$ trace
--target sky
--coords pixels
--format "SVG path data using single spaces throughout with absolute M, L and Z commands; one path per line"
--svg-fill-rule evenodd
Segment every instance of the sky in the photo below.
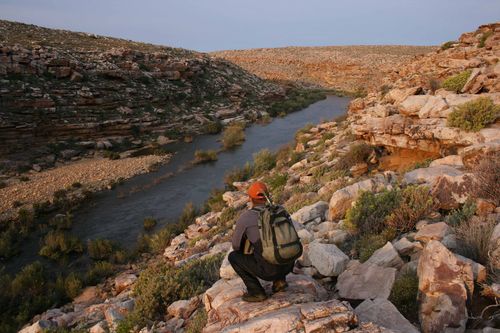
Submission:
M 0 19 L 4 19 L 55 28 L 86 32 L 207 52 L 216 50 L 292 46 L 359 45 L 389 44 L 394 45 L 437 45 L 449 40 L 457 39 L 461 33 L 474 30 L 482 24 L 500 21 L 500 0 L 276 0 L 143 0 L 139 1 L 121 0 L 0 0 Z

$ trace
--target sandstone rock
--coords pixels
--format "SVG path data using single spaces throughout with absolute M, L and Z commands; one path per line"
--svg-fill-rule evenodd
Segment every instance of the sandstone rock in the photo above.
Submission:
M 396 333 L 417 333 L 419 332 L 397 309 L 391 302 L 385 299 L 377 298 L 373 300 L 368 299 L 364 301 L 354 309 L 359 321 L 364 322 L 372 322 L 383 327 L 390 329 Z
M 220 268 L 220 277 L 223 279 L 230 280 L 238 277 L 237 273 L 235 272 L 230 263 L 228 260 L 228 256 L 231 251 L 228 251 L 228 252 L 224 258 Z
M 448 210 L 458 208 L 460 204 L 465 203 L 471 195 L 471 192 L 474 187 L 474 179 L 472 174 L 462 174 L 457 176 L 443 175 L 436 178 L 431 191 L 431 195 L 437 200 L 439 208 Z
M 366 163 L 358 163 L 349 169 L 349 170 L 353 177 L 358 177 L 364 174 L 368 171 L 368 164 Z
M 414 249 L 419 247 L 419 243 L 409 241 L 406 237 L 404 237 L 399 240 L 393 244 L 394 248 L 402 255 L 406 255 L 411 254 L 414 250 Z
M 336 191 L 332 196 L 330 200 L 329 206 L 329 210 L 328 219 L 332 221 L 338 220 L 343 217 L 348 208 L 350 208 L 352 203 L 355 201 L 362 191 L 376 191 L 377 184 L 373 179 L 368 179 L 356 183 Z
M 395 332 L 391 330 L 384 327 L 381 327 L 373 323 L 369 322 L 370 323 L 362 323 L 356 328 L 348 332 L 353 333 L 395 333 Z
M 418 111 L 418 115 L 420 119 L 427 118 L 447 118 L 447 117 L 451 111 L 449 108 L 447 103 L 445 99 L 439 96 L 429 96 L 424 106 Z
M 98 303 L 102 301 L 98 288 L 94 286 L 92 286 L 84 289 L 79 296 L 78 296 L 72 301 L 76 304 L 78 304 L 89 305 Z
M 303 244 L 307 244 L 313 241 L 314 238 L 312 234 L 306 229 L 302 229 L 297 232 L 300 239 Z
M 177 318 L 188 319 L 191 315 L 197 308 L 201 302 L 201 298 L 199 296 L 195 296 L 188 300 L 179 300 L 174 302 L 167 307 L 167 313 L 172 316 Z
M 454 254 L 457 259 L 465 264 L 471 265 L 470 266 L 472 270 L 474 281 L 481 283 L 486 281 L 487 273 L 486 267 L 476 262 L 471 259 L 465 257 L 458 254 Z
M 206 292 L 204 297 L 205 307 L 208 313 L 208 322 L 203 331 L 204 333 L 221 332 L 287 332 L 305 328 L 307 332 L 314 332 L 321 328 L 342 331 L 346 331 L 357 322 L 351 307 L 347 303 L 336 300 L 326 301 L 327 293 L 319 284 L 309 277 L 302 275 L 289 274 L 287 278 L 289 285 L 287 291 L 275 294 L 264 302 L 256 303 L 249 303 L 241 300 L 241 295 L 246 291 L 241 279 L 227 281 L 219 280 Z M 266 283 L 264 288 L 269 289 L 271 284 Z
M 490 239 L 489 248 L 490 248 L 491 264 L 494 268 L 500 270 L 500 223 L 498 223 L 494 229 L 494 230 Z
M 366 263 L 362 264 L 356 261 L 352 261 L 347 268 L 338 278 L 336 288 L 338 289 L 340 297 L 348 299 L 359 299 L 388 298 L 395 280 L 396 272 L 396 268 L 386 268 L 374 264 Z
M 445 165 L 450 166 L 456 169 L 460 169 L 464 167 L 463 160 L 462 162 L 462 157 L 458 155 L 450 155 L 440 159 L 437 159 L 431 162 L 430 167 L 435 167 Z
M 451 228 L 444 222 L 440 222 L 438 223 L 430 224 L 426 225 L 419 230 L 415 236 L 415 240 L 422 241 L 420 242 L 427 243 L 432 240 L 436 240 L 440 241 L 447 235 L 451 232 Z
M 438 241 L 432 240 L 425 246 L 418 265 L 420 310 L 419 311 L 420 323 L 423 331 L 428 333 L 453 332 L 463 332 L 468 318 L 466 303 L 469 294 L 473 294 L 473 274 L 470 265 L 461 262 Z
M 126 289 L 126 288 L 130 286 L 137 280 L 137 276 L 134 274 L 125 273 L 118 275 L 115 279 L 114 284 L 116 292 L 119 293 Z
M 424 106 L 427 102 L 430 96 L 426 95 L 414 95 L 412 96 L 408 96 L 400 105 L 400 113 L 401 113 L 407 116 L 411 116 L 418 115 L 419 112 Z
M 309 244 L 309 249 L 308 254 L 312 264 L 318 271 L 321 274 L 325 276 L 338 276 L 345 270 L 346 266 L 349 261 L 349 257 L 345 254 L 333 244 L 323 244 L 316 240 Z
M 18 333 L 43 333 L 47 330 L 54 328 L 54 324 L 52 322 L 45 320 L 39 320 L 33 324 L 20 330 Z
M 365 262 L 369 263 L 374 264 L 384 267 L 390 267 L 401 268 L 404 264 L 403 260 L 399 256 L 398 252 L 390 242 L 387 242 L 383 247 L 375 251 L 371 257 Z
M 350 234 L 346 231 L 338 229 L 337 230 L 333 230 L 329 232 L 327 238 L 328 238 L 328 242 L 331 243 L 338 245 L 343 244 L 350 236 Z
M 495 205 L 488 201 L 480 198 L 476 200 L 476 215 L 485 217 L 492 213 L 494 213 L 495 209 Z
M 244 193 L 240 192 L 234 192 L 228 191 L 230 192 L 225 192 L 223 195 L 223 199 L 226 203 L 229 206 L 235 209 L 239 209 L 243 207 L 247 204 L 248 200 L 248 195 Z
M 323 201 L 319 201 L 314 204 L 307 206 L 303 207 L 293 214 L 291 216 L 293 220 L 301 224 L 306 224 L 318 218 L 321 220 L 325 220 L 325 215 L 328 209 L 328 203 Z
M 124 319 L 124 317 L 122 314 L 112 307 L 109 307 L 109 308 L 105 310 L 104 314 L 109 327 L 114 328 L 118 325 L 118 323 Z
M 434 185 L 439 177 L 446 175 L 452 177 L 460 176 L 464 173 L 456 169 L 447 165 L 443 165 L 441 166 L 432 167 L 426 168 L 421 168 L 408 172 L 404 176 L 404 181 L 408 184 L 419 184 L 424 183 L 430 186 Z
M 460 152 L 460 156 L 462 157 L 464 165 L 468 168 L 472 168 L 487 154 L 493 153 L 499 151 L 500 151 L 500 140 L 497 140 L 489 142 L 476 144 L 466 147 Z
M 411 87 L 413 88 L 401 89 L 393 89 L 388 92 L 384 97 L 384 100 L 390 103 L 397 104 L 399 104 L 407 98 L 408 96 L 415 95 L 419 89 L 418 87 Z

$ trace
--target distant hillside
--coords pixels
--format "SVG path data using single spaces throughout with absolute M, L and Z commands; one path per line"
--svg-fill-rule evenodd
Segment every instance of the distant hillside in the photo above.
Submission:
M 84 147 L 98 147 L 100 140 L 114 138 L 121 142 L 123 137 L 147 133 L 173 138 L 182 134 L 201 133 L 209 122 L 226 121 L 231 117 L 256 118 L 268 107 L 269 101 L 285 97 L 283 89 L 256 76 L 225 60 L 212 58 L 206 54 L 180 49 L 148 44 L 89 34 L 43 28 L 37 26 L 0 20 L 0 157 L 37 150 L 30 158 L 42 158 L 42 165 L 48 155 L 60 157 L 57 150 L 47 148 L 46 144 L 79 152 Z
M 382 81 L 383 77 L 395 68 L 418 55 L 424 54 L 433 51 L 437 47 L 427 46 L 328 46 L 326 47 L 294 47 L 240 50 L 215 52 L 211 55 L 234 62 L 245 69 L 265 79 L 290 81 L 300 83 L 307 86 L 316 86 L 351 91 L 355 91 L 360 89 L 369 90 L 377 89 Z

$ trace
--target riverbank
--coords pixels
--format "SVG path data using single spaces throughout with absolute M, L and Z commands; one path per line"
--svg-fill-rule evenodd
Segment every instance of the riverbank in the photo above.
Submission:
M 112 160 L 107 158 L 98 158 L 83 160 L 37 173 L 33 172 L 24 175 L 19 180 L 7 185 L 0 190 L 0 220 L 11 218 L 15 217 L 20 209 L 30 209 L 35 204 L 48 201 L 52 202 L 55 194 L 62 190 L 78 190 L 83 189 L 92 193 L 100 191 L 110 187 L 118 181 L 128 179 L 140 174 L 148 172 L 157 165 L 167 163 L 172 155 L 148 155 L 144 156 Z

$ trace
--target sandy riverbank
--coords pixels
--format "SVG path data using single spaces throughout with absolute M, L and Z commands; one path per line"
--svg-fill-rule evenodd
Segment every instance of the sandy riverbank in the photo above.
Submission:
M 127 179 L 139 174 L 149 172 L 154 165 L 167 162 L 170 158 L 170 155 L 161 156 L 152 155 L 114 160 L 103 158 L 84 160 L 38 173 L 33 173 L 27 174 L 29 180 L 12 184 L 4 188 L 0 189 L 0 220 L 14 215 L 22 207 L 30 208 L 35 203 L 39 202 L 52 201 L 55 192 L 59 190 L 71 188 L 75 184 L 80 183 L 87 190 L 93 192 L 100 191 L 119 179 Z M 19 207 L 14 207 L 15 203 L 23 205 Z

